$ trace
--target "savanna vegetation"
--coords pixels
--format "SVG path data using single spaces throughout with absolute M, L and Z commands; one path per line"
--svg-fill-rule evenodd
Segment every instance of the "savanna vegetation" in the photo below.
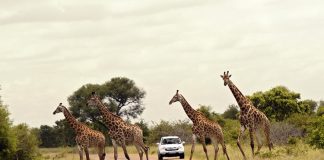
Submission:
M 301 99 L 301 93 L 297 93 L 283 86 L 277 86 L 265 91 L 259 91 L 254 93 L 248 97 L 258 109 L 265 113 L 271 122 L 271 137 L 276 148 L 271 152 L 265 147 L 256 155 L 255 159 L 319 159 L 324 156 L 324 101 L 319 101 L 308 99 Z M 143 129 L 145 143 L 151 145 L 150 154 L 156 155 L 156 144 L 159 140 L 161 136 L 172 135 L 176 135 L 186 142 L 186 152 L 189 153 L 192 134 L 191 129 L 192 124 L 189 119 L 185 119 L 176 121 L 168 121 L 152 122 L 149 120 L 138 119 L 145 109 L 142 102 L 145 97 L 146 92 L 135 84 L 133 80 L 123 77 L 116 77 L 102 84 L 87 84 L 82 86 L 68 97 L 69 109 L 73 115 L 79 120 L 87 124 L 92 128 L 106 133 L 107 129 L 103 123 L 102 118 L 97 110 L 86 106 L 86 102 L 92 91 L 96 91 L 110 111 L 123 118 L 130 123 L 134 122 Z M 77 160 L 74 137 L 74 133 L 65 120 L 57 120 L 54 126 L 43 125 L 38 128 L 31 128 L 25 124 L 13 125 L 9 118 L 8 106 L 4 105 L 0 100 L 0 160 L 21 159 L 31 160 L 34 159 L 62 159 L 73 156 Z M 236 146 L 236 141 L 240 124 L 237 118 L 239 111 L 239 107 L 231 103 L 223 113 L 216 113 L 214 110 L 215 106 L 198 105 L 198 110 L 211 120 L 217 122 L 222 126 L 230 157 L 237 159 L 241 158 L 240 152 Z M 249 157 L 251 156 L 247 133 L 244 138 L 244 148 Z M 204 159 L 203 151 L 197 145 L 194 158 L 199 159 Z M 110 138 L 107 138 L 107 150 L 108 154 L 112 154 Z M 136 154 L 134 147 L 130 146 L 130 152 Z M 212 154 L 211 147 L 209 145 L 209 153 Z M 220 159 L 225 158 L 220 155 Z

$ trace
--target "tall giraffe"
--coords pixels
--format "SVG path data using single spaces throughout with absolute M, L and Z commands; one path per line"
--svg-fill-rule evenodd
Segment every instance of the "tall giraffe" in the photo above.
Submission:
M 206 118 L 203 114 L 198 111 L 197 111 L 190 106 L 190 105 L 182 95 L 178 93 L 177 89 L 176 93 L 170 101 L 169 104 L 170 105 L 175 102 L 179 101 L 181 104 L 188 117 L 190 118 L 193 123 L 192 132 L 193 130 L 192 145 L 190 157 L 190 160 L 192 159 L 193 151 L 194 153 L 196 140 L 198 137 L 203 146 L 203 149 L 207 158 L 207 160 L 209 160 L 209 159 L 205 142 L 205 138 L 207 138 L 207 137 L 211 139 L 213 143 L 215 151 L 214 160 L 218 159 L 217 158 L 217 154 L 219 149 L 218 147 L 218 143 L 220 143 L 223 149 L 223 152 L 226 156 L 228 160 L 229 160 L 229 156 L 228 156 L 224 140 L 222 129 L 219 124 Z
M 141 128 L 139 126 L 126 123 L 123 119 L 116 115 L 110 112 L 107 107 L 103 104 L 100 98 L 94 93 L 96 92 L 92 92 L 91 98 L 87 101 L 87 105 L 91 107 L 92 106 L 96 106 L 99 110 L 103 118 L 105 124 L 108 129 L 108 132 L 113 144 L 114 150 L 114 159 L 117 160 L 118 156 L 117 151 L 117 144 L 121 145 L 122 148 L 124 152 L 124 154 L 127 160 L 129 160 L 130 159 L 126 149 L 126 143 L 128 142 L 132 142 L 135 146 L 139 154 L 141 160 L 143 159 L 143 151 L 145 152 L 146 158 L 148 160 L 148 151 L 149 147 L 145 146 L 144 142 L 143 141 L 143 136 Z
M 257 153 L 258 152 L 259 152 L 262 146 L 261 130 L 262 131 L 263 131 L 268 144 L 268 145 L 270 152 L 272 147 L 273 149 L 273 145 L 270 138 L 270 122 L 264 113 L 263 113 L 253 106 L 252 102 L 240 92 L 240 91 L 233 83 L 230 79 L 231 75 L 229 75 L 229 71 L 228 71 L 222 75 L 221 76 L 224 81 L 224 86 L 228 85 L 228 86 L 235 98 L 239 106 L 241 111 L 240 112 L 239 118 L 241 127 L 240 128 L 240 132 L 237 140 L 237 144 L 245 160 L 246 158 L 245 154 L 242 148 L 240 142 L 241 138 L 243 134 L 246 129 L 249 129 L 250 137 L 250 143 L 252 151 L 252 155 L 254 156 L 254 133 L 256 136 L 258 147 Z
M 76 134 L 76 138 L 75 139 L 78 146 L 80 160 L 83 160 L 83 150 L 85 151 L 86 159 L 90 160 L 89 155 L 89 150 L 88 150 L 90 146 L 96 146 L 98 150 L 98 155 L 100 160 L 104 160 L 105 158 L 105 137 L 101 132 L 94 130 L 91 129 L 84 124 L 76 120 L 71 114 L 66 107 L 62 105 L 62 103 L 59 104 L 59 105 L 53 113 L 54 115 L 58 113 L 63 112 L 64 115 L 66 119 L 70 125 L 74 130 Z

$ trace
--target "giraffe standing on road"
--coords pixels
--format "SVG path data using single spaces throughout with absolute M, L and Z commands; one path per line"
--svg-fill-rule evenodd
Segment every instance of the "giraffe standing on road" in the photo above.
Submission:
M 141 160 L 143 159 L 143 152 L 145 152 L 146 158 L 148 160 L 148 151 L 149 147 L 145 146 L 144 142 L 143 141 L 143 136 L 141 128 L 139 126 L 126 123 L 123 119 L 116 115 L 110 112 L 107 107 L 103 104 L 100 98 L 96 95 L 95 96 L 95 92 L 92 92 L 91 98 L 87 101 L 87 105 L 91 107 L 92 106 L 96 106 L 99 110 L 103 118 L 104 122 L 106 126 L 109 130 L 108 131 L 109 135 L 112 140 L 113 145 L 114 149 L 114 159 L 117 160 L 118 156 L 117 151 L 117 144 L 121 145 L 122 148 L 124 152 L 124 154 L 127 160 L 129 160 L 130 159 L 126 149 L 126 143 L 128 142 L 132 142 L 135 146 L 139 154 Z
M 259 152 L 262 146 L 261 132 L 263 131 L 264 134 L 268 144 L 268 145 L 270 152 L 272 147 L 273 149 L 273 145 L 270 138 L 270 122 L 264 113 L 263 113 L 253 106 L 252 102 L 240 92 L 240 91 L 233 83 L 230 79 L 231 75 L 229 75 L 229 71 L 228 71 L 222 75 L 221 76 L 224 81 L 224 86 L 228 85 L 228 86 L 235 98 L 240 108 L 240 113 L 239 118 L 241 127 L 240 128 L 240 132 L 237 140 L 237 144 L 245 160 L 246 158 L 245 154 L 242 148 L 240 142 L 241 138 L 243 134 L 246 129 L 249 129 L 250 137 L 250 143 L 252 151 L 252 155 L 254 156 L 254 142 L 253 138 L 255 133 L 258 145 L 257 153 L 258 152 Z
M 58 113 L 63 112 L 64 115 L 67 121 L 74 130 L 76 134 L 76 138 L 75 139 L 78 146 L 80 160 L 83 160 L 83 150 L 85 151 L 86 159 L 90 160 L 89 155 L 89 150 L 88 150 L 90 146 L 96 146 L 98 150 L 98 155 L 100 160 L 104 160 L 105 158 L 105 137 L 101 132 L 94 130 L 91 129 L 84 124 L 76 120 L 71 114 L 66 107 L 62 105 L 62 103 L 59 104 L 59 105 L 53 113 L 53 114 L 57 114 Z
M 193 122 L 193 126 L 192 131 L 193 131 L 192 146 L 191 150 L 190 159 L 191 160 L 195 147 L 196 138 L 199 138 L 200 142 L 202 143 L 205 154 L 207 158 L 207 160 L 209 160 L 209 159 L 205 142 L 205 138 L 208 137 L 212 140 L 214 147 L 215 151 L 214 160 L 218 159 L 217 158 L 217 154 L 219 149 L 218 147 L 218 143 L 220 143 L 223 149 L 223 152 L 226 156 L 228 160 L 229 160 L 229 156 L 228 156 L 224 140 L 222 129 L 219 124 L 206 118 L 203 114 L 198 111 L 194 110 L 182 95 L 178 93 L 177 89 L 176 93 L 170 101 L 169 103 L 170 105 L 175 102 L 179 101 L 187 115 L 191 120 Z

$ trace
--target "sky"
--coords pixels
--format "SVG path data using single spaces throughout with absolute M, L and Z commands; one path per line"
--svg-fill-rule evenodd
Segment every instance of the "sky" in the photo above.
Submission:
M 237 104 L 228 87 L 224 86 L 220 75 L 228 69 L 232 75 L 232 82 L 246 95 L 250 95 L 257 91 L 265 91 L 281 84 L 296 92 L 301 93 L 301 99 L 324 100 L 324 62 L 324 1 L 318 0 L 307 1 L 303 0 L 250 0 L 246 1 L 236 0 L 135 0 L 96 0 L 92 1 L 78 0 L 0 0 L 0 91 L 1 99 L 8 107 L 14 124 L 25 123 L 33 127 L 44 125 L 55 125 L 55 121 L 65 117 L 61 115 L 51 115 L 60 102 L 68 106 L 67 97 L 83 85 L 88 83 L 101 84 L 115 77 L 127 77 L 135 81 L 136 85 L 146 91 L 146 97 L 142 100 L 146 109 L 140 117 L 149 123 L 164 120 L 177 120 L 187 118 L 179 102 L 170 106 L 168 103 L 177 90 L 186 98 L 193 108 L 197 108 L 201 105 L 209 105 L 216 113 L 223 113 L 230 104 Z

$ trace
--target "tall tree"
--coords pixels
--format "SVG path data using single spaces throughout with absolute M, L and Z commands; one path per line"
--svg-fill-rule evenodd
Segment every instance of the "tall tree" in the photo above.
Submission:
M 12 131 L 11 127 L 12 125 L 12 124 L 9 118 L 9 113 L 6 106 L 2 104 L 1 97 L 0 98 L 0 160 L 11 159 L 12 159 L 14 154 L 16 150 L 16 145 L 17 141 L 16 137 Z
M 103 89 L 102 91 L 105 97 L 103 98 L 107 98 L 110 104 L 110 106 L 114 107 L 115 113 L 120 116 L 125 116 L 129 119 L 130 118 L 136 118 L 143 112 L 145 108 L 143 107 L 142 100 L 145 96 L 145 91 L 141 89 L 136 86 L 134 81 L 125 77 L 115 77 L 117 78 L 113 78 L 109 81 L 103 84 Z
M 103 84 L 88 84 L 84 85 L 68 97 L 68 101 L 71 107 L 69 108 L 73 116 L 75 116 L 79 120 L 83 122 L 91 122 L 94 128 L 100 130 L 105 130 L 106 128 L 102 122 L 102 117 L 99 112 L 96 108 L 86 106 L 87 101 L 93 91 L 95 91 L 106 105 L 110 111 L 121 117 L 126 117 L 128 120 L 132 118 L 137 118 L 143 112 L 145 108 L 143 107 L 142 100 L 145 96 L 145 91 L 136 86 L 135 82 L 133 80 L 123 77 L 116 77 L 108 81 Z

